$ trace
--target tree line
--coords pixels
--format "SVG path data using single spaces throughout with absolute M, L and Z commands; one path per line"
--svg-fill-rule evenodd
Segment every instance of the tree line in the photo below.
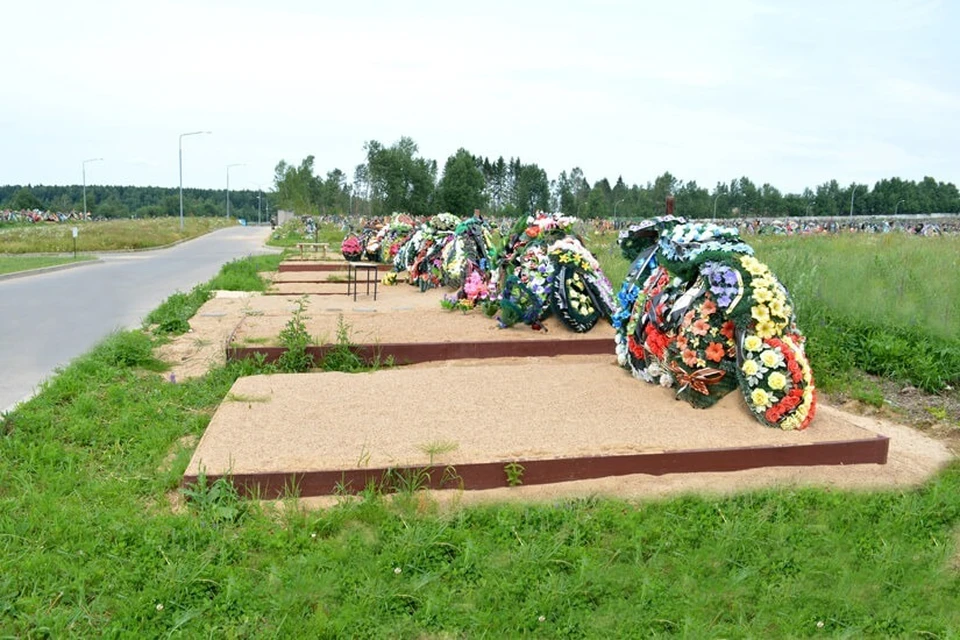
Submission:
M 337 167 L 320 174 L 312 154 L 296 165 L 281 160 L 276 166 L 272 194 L 240 189 L 230 191 L 231 216 L 257 220 L 259 194 L 263 220 L 279 207 L 303 215 L 387 215 L 399 211 L 422 215 L 446 211 L 465 216 L 477 209 L 494 216 L 515 216 L 541 210 L 559 211 L 582 218 L 643 218 L 664 213 L 667 194 L 674 194 L 677 212 L 689 218 L 836 216 L 850 214 L 861 215 L 960 213 L 960 192 L 954 184 L 927 177 L 918 182 L 896 178 L 883 179 L 872 185 L 854 183 L 843 187 L 834 179 L 799 193 L 784 193 L 770 184 L 757 185 L 745 176 L 707 188 L 666 172 L 643 185 L 627 185 L 620 176 L 613 184 L 605 177 L 591 183 L 578 166 L 551 179 L 543 168 L 516 158 L 490 158 L 474 155 L 462 147 L 447 159 L 441 171 L 436 161 L 422 157 L 415 141 L 404 136 L 389 147 L 373 139 L 364 144 L 365 161 L 354 168 L 352 177 Z M 87 210 L 99 217 L 153 217 L 179 214 L 178 188 L 119 186 L 87 186 Z M 82 186 L 0 186 L 0 209 L 36 209 L 65 212 L 82 210 Z M 184 210 L 188 215 L 213 216 L 226 214 L 225 189 L 184 189 Z
M 420 215 L 446 211 L 465 216 L 477 209 L 491 215 L 515 216 L 539 210 L 553 210 L 584 218 L 642 218 L 664 213 L 667 194 L 675 195 L 676 211 L 690 218 L 732 217 L 833 216 L 850 214 L 851 198 L 853 215 L 960 213 L 960 192 L 955 185 L 927 177 L 918 182 L 897 178 L 883 179 L 872 185 L 854 183 L 843 187 L 834 179 L 799 193 L 784 193 L 770 184 L 757 185 L 745 176 L 709 189 L 666 172 L 644 185 L 627 185 L 620 176 L 612 185 L 606 177 L 591 183 L 578 166 L 551 179 L 539 165 L 501 156 L 495 159 L 473 155 L 463 147 L 447 159 L 440 173 L 436 161 L 420 156 L 417 144 L 406 136 L 390 146 L 372 140 L 363 145 L 367 161 L 354 168 L 352 182 L 341 169 L 332 169 L 322 177 L 316 174 L 313 155 L 294 166 L 283 161 L 276 166 L 275 183 L 278 207 L 304 214 L 336 214 L 385 215 L 399 211 Z
M 107 218 L 127 218 L 133 216 L 140 218 L 180 215 L 179 188 L 86 185 L 87 210 L 91 216 Z M 44 185 L 0 185 L 0 210 L 38 210 L 65 213 L 83 210 L 83 185 L 52 186 Z M 197 216 L 226 216 L 226 190 L 185 188 L 183 192 L 185 214 Z M 257 220 L 259 195 L 262 219 L 268 220 L 268 212 L 275 211 L 274 200 L 265 193 L 261 195 L 258 191 L 230 189 L 230 217 Z

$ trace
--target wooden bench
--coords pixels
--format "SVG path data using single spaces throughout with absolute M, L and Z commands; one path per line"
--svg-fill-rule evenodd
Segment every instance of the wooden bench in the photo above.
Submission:
M 300 252 L 301 260 L 304 256 L 304 251 L 308 249 L 312 251 L 321 253 L 321 258 L 326 258 L 329 250 L 329 243 L 321 243 L 301 242 L 296 245 Z

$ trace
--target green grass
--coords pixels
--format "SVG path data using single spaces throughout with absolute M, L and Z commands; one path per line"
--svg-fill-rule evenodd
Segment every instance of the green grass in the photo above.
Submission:
M 178 241 L 196 237 L 217 229 L 236 225 L 234 221 L 211 217 L 185 218 L 183 232 L 179 226 L 179 218 L 172 217 L 138 220 L 113 220 L 94 222 L 79 222 L 75 224 L 41 224 L 0 228 L 0 253 L 9 254 L 42 253 L 64 253 L 73 251 L 72 227 L 78 227 L 78 251 L 103 251 L 144 249 L 165 246 Z
M 71 257 L 20 256 L 6 256 L 0 255 L 0 275 L 53 266 L 57 266 L 62 265 L 93 260 L 94 258 L 90 256 L 79 256 L 75 259 Z
M 205 302 L 209 300 L 215 290 L 250 291 L 265 291 L 268 283 L 260 276 L 260 272 L 276 270 L 282 257 L 275 255 L 268 255 L 243 258 L 226 263 L 211 281 L 197 286 L 187 293 L 177 292 L 171 296 L 145 318 L 144 325 L 151 327 L 155 335 L 177 335 L 185 333 L 190 329 L 189 320 Z
M 323 223 L 317 225 L 317 234 L 308 237 L 305 230 L 305 225 L 298 219 L 294 219 L 275 229 L 266 243 L 269 246 L 288 248 L 295 248 L 296 244 L 302 242 L 310 242 L 329 243 L 331 251 L 339 254 L 339 247 L 345 235 L 338 225 Z
M 209 284 L 210 289 L 215 290 L 248 291 L 265 291 L 268 284 L 259 274 L 264 272 L 277 270 L 281 259 L 281 255 L 265 255 L 235 260 L 224 265 L 219 273 Z
M 234 364 L 194 381 L 172 385 L 138 368 L 151 363 L 143 348 L 144 334 L 119 334 L 71 365 L 0 426 L 0 634 L 30 637 L 94 636 L 471 637 L 645 637 L 673 634 L 718 637 L 789 637 L 818 635 L 954 637 L 960 630 L 960 578 L 954 565 L 960 508 L 960 466 L 955 464 L 919 490 L 862 493 L 810 489 L 761 491 L 730 498 L 683 497 L 637 504 L 607 499 L 562 500 L 551 504 L 502 504 L 443 511 L 403 493 L 394 502 L 371 493 L 324 511 L 277 510 L 241 500 L 222 482 L 192 489 L 190 510 L 172 514 L 166 496 L 174 490 L 190 455 L 180 438 L 201 435 L 213 410 L 248 364 Z
M 188 293 L 178 292 L 172 295 L 157 308 L 147 315 L 144 321 L 144 326 L 151 326 L 154 334 L 159 335 L 180 335 L 190 330 L 189 320 L 205 302 L 209 300 L 213 291 L 207 283 L 195 287 Z
M 783 236 L 760 236 L 749 238 L 759 257 L 769 265 L 789 289 L 801 314 L 804 306 L 829 309 L 833 314 L 858 321 L 877 322 L 916 330 L 950 340 L 960 340 L 960 278 L 954 276 L 960 272 L 960 236 L 926 237 L 897 233 L 875 235 Z
M 163 381 L 149 349 L 154 338 L 137 331 L 114 335 L 44 384 L 34 398 L 0 420 L 0 637 L 396 637 L 400 638 L 527 637 L 873 637 L 953 638 L 960 634 L 960 464 L 956 461 L 919 489 L 867 492 L 820 489 L 768 489 L 726 498 L 687 496 L 638 503 L 598 498 L 443 509 L 408 492 L 388 499 L 371 490 L 329 509 L 305 512 L 286 502 L 275 507 L 241 500 L 227 483 L 205 483 L 188 490 L 188 509 L 175 512 L 168 506 L 198 438 L 237 377 L 260 371 L 253 362 L 232 363 L 198 379 L 172 384 Z

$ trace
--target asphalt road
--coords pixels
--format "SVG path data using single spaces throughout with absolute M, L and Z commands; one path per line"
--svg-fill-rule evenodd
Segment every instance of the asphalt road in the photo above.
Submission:
M 175 291 L 189 291 L 192 287 L 213 277 L 225 262 L 248 255 L 269 252 L 262 246 L 270 231 L 269 227 L 237 227 L 220 230 L 167 249 L 133 253 L 102 254 L 102 262 L 65 270 L 0 281 L 0 414 L 33 394 L 37 385 L 55 370 L 85 352 L 114 330 L 138 327 L 149 312 Z

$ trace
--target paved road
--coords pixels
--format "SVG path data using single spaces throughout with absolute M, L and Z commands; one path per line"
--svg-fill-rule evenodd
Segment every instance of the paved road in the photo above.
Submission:
M 221 230 L 171 248 L 146 252 L 101 255 L 103 262 L 51 273 L 0 281 L 0 413 L 34 393 L 36 385 L 49 376 L 53 370 L 85 352 L 114 330 L 140 326 L 143 317 L 175 291 L 186 291 L 214 276 L 224 263 L 239 257 L 268 251 L 262 247 L 269 233 L 269 227 L 237 227 Z

